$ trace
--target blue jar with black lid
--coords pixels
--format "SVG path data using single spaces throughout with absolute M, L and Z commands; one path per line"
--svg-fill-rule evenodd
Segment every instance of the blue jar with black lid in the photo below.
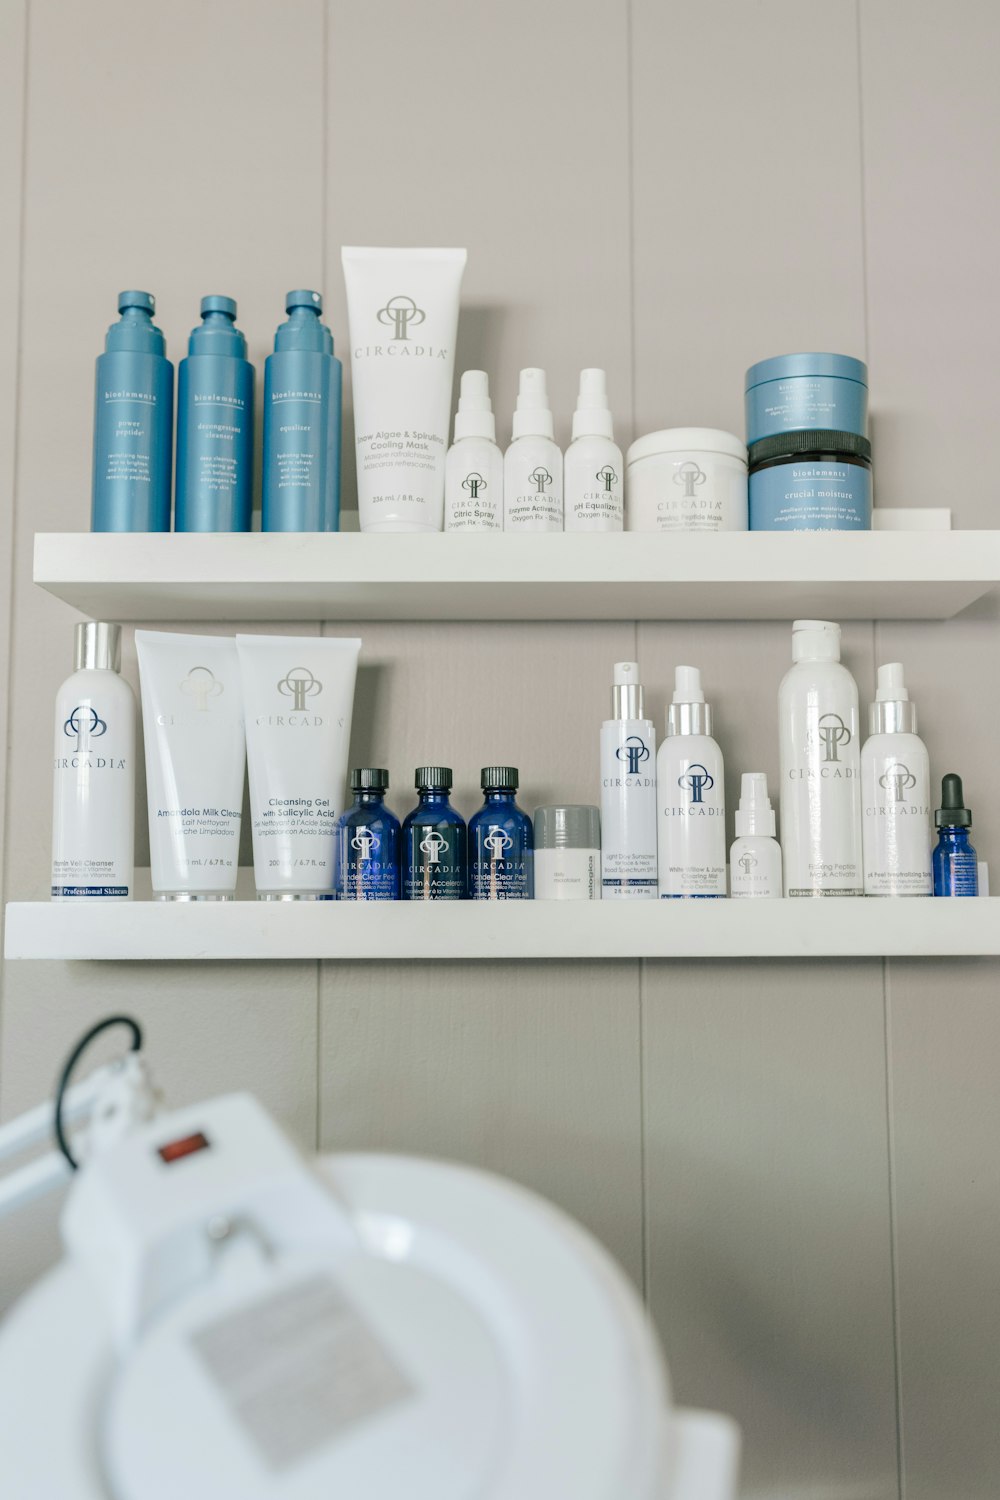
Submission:
M 745 386 L 747 445 L 780 433 L 796 432 L 805 429 L 846 431 L 862 437 L 867 435 L 868 374 L 865 362 L 850 356 L 828 353 L 796 353 L 769 358 L 752 365 L 746 373 Z
M 749 530 L 754 531 L 858 531 L 871 529 L 872 501 L 871 445 L 868 439 L 848 431 L 807 430 L 772 436 L 752 444 L 748 451 L 749 474 L 748 483 Z

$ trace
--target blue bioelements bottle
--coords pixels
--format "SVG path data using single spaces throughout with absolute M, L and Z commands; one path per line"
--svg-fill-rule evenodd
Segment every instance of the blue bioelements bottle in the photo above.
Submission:
M 939 831 L 939 840 L 932 855 L 934 896 L 956 897 L 978 896 L 978 866 L 977 853 L 970 840 L 972 820 L 971 810 L 965 807 L 962 780 L 957 774 L 950 773 L 943 776 L 941 806 L 935 811 L 935 824 Z
M 208 295 L 201 300 L 202 323 L 190 334 L 187 357 L 180 363 L 178 383 L 176 499 L 175 530 L 190 532 L 243 532 L 250 529 L 252 506 L 253 414 L 254 370 L 246 358 L 246 340 L 235 324 L 237 305 L 233 298 Z
M 470 895 L 474 900 L 533 899 L 533 831 L 531 818 L 516 805 L 515 794 L 519 784 L 518 771 L 514 767 L 492 766 L 481 771 L 481 784 L 484 794 L 484 805 L 469 821 L 469 838 Z
M 467 895 L 466 822 L 450 804 L 449 795 L 453 782 L 452 769 L 439 766 L 426 766 L 416 769 L 415 782 L 419 798 L 417 806 L 404 819 L 402 839 L 402 896 L 404 900 L 462 900 Z
M 170 530 L 171 469 L 173 430 L 173 367 L 165 356 L 165 338 L 151 319 L 156 306 L 152 295 L 143 291 L 124 291 L 118 295 L 119 322 L 112 324 L 106 336 L 105 352 L 96 359 L 96 374 L 92 496 L 92 531 L 159 532 Z
M 335 531 L 339 528 L 342 371 L 341 362 L 333 355 L 333 336 L 321 320 L 322 302 L 319 292 L 298 289 L 286 295 L 287 321 L 276 329 L 274 351 L 265 362 L 263 458 L 262 531 L 308 532 Z
M 336 896 L 342 900 L 398 900 L 400 887 L 400 822 L 383 802 L 389 786 L 388 770 L 380 768 L 356 768 L 351 771 L 350 783 L 355 802 L 339 819 L 337 827 L 336 870 Z

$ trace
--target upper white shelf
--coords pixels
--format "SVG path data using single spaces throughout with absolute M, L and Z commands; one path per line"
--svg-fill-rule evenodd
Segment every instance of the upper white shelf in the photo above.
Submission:
M 34 582 L 91 617 L 124 621 L 217 620 L 787 619 L 803 615 L 838 619 L 949 618 L 1000 586 L 1000 531 L 878 531 L 862 533 L 584 534 L 437 534 L 429 535 L 301 534 L 37 534 Z

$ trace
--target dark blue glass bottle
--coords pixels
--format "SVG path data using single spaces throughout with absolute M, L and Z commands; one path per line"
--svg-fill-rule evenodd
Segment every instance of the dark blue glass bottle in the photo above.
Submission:
M 971 810 L 965 807 L 961 777 L 949 772 L 942 780 L 942 806 L 935 811 L 935 824 L 939 831 L 939 840 L 932 857 L 934 889 L 934 896 L 956 897 L 978 896 L 978 864 L 977 853 L 970 840 L 972 817 Z
M 469 821 L 469 873 L 471 898 L 481 900 L 533 899 L 533 830 L 531 818 L 516 805 L 515 795 L 519 782 L 517 769 L 510 767 L 485 767 L 481 773 L 481 783 L 484 793 L 484 805 Z
M 338 819 L 336 853 L 336 896 L 342 900 L 398 900 L 400 888 L 400 822 L 383 803 L 389 784 L 388 771 L 381 768 L 357 768 L 352 770 L 350 780 L 355 803 Z
M 451 768 L 439 767 L 419 767 L 414 775 L 419 797 L 418 805 L 404 819 L 402 838 L 402 899 L 407 900 L 458 900 L 467 898 L 466 825 L 461 815 L 450 805 L 449 796 L 453 781 Z

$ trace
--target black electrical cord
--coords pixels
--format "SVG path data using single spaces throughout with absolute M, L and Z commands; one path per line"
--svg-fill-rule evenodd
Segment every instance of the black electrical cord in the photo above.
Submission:
M 96 1038 L 107 1029 L 119 1025 L 125 1026 L 132 1034 L 131 1051 L 141 1050 L 143 1036 L 140 1024 L 130 1017 L 122 1014 L 109 1016 L 92 1027 L 81 1037 L 70 1054 L 60 1074 L 55 1094 L 54 1127 L 56 1142 L 60 1151 L 74 1172 L 78 1169 L 78 1164 L 70 1149 L 63 1122 L 64 1099 L 72 1074 L 85 1051 Z

